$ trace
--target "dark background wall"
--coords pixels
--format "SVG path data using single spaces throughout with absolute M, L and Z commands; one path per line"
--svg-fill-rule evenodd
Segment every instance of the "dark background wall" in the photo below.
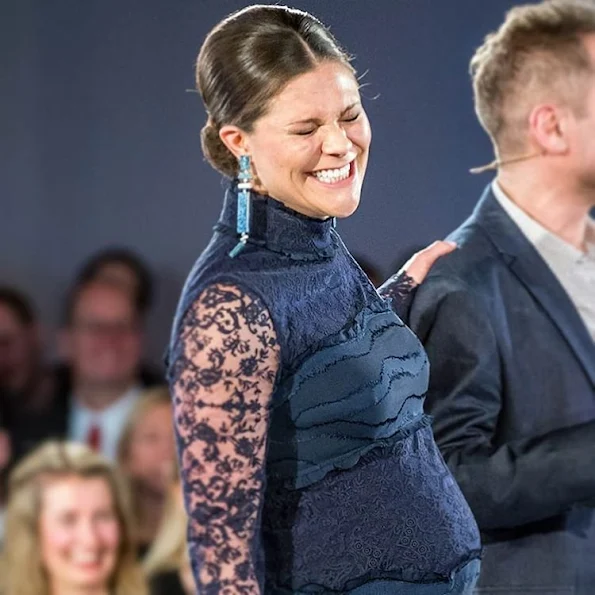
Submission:
M 206 33 L 224 15 L 250 2 L 235 0 L 0 0 L 0 282 L 16 283 L 32 294 L 46 323 L 55 325 L 63 293 L 76 268 L 90 253 L 110 243 L 124 244 L 139 250 L 154 268 L 159 278 L 158 304 L 150 325 L 152 355 L 160 353 L 183 277 L 207 241 L 220 207 L 221 179 L 201 158 L 199 136 L 205 113 L 193 89 L 193 60 Z M 296 0 L 293 5 L 317 14 L 356 58 L 355 67 L 365 74 L 364 98 L 375 136 L 360 210 L 338 226 L 349 248 L 379 264 L 387 275 L 402 250 L 443 236 L 467 215 L 490 176 L 471 177 L 468 168 L 492 160 L 491 146 L 474 118 L 468 72 L 468 59 L 485 34 L 498 25 L 512 0 Z

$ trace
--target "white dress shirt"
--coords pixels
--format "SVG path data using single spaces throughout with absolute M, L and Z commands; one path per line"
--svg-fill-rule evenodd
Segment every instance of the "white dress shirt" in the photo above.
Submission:
M 73 396 L 71 400 L 72 405 L 68 422 L 68 439 L 78 442 L 87 443 L 88 438 L 91 427 L 95 425 L 100 429 L 101 443 L 100 452 L 110 460 L 115 461 L 117 456 L 117 447 L 124 427 L 135 404 L 140 395 L 140 387 L 133 387 L 108 407 L 100 411 L 87 408 L 83 405 Z
M 595 339 L 595 223 L 592 219 L 588 224 L 586 252 L 583 252 L 548 230 L 532 218 L 509 198 L 504 192 L 495 179 L 492 184 L 493 193 L 500 204 L 536 249 L 553 272 L 577 309 L 591 336 Z

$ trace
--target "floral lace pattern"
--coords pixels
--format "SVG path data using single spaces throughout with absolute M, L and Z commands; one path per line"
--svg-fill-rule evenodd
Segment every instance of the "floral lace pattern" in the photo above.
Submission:
M 279 347 L 269 314 L 260 300 L 236 286 L 219 284 L 207 287 L 193 303 L 185 315 L 171 354 L 170 381 L 174 402 L 175 423 L 187 509 L 190 517 L 189 534 L 190 554 L 199 593 L 259 593 L 262 574 L 258 569 L 258 530 L 264 485 L 264 462 L 269 404 L 279 365 Z
M 378 290 L 380 295 L 386 299 L 391 300 L 392 307 L 400 318 L 405 322 L 408 320 L 409 311 L 416 291 L 419 285 L 412 277 L 408 275 L 405 270 L 394 275 L 385 282 Z

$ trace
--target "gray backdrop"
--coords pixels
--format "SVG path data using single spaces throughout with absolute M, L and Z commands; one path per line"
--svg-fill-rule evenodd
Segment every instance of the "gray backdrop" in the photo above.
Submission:
M 125 244 L 144 254 L 159 278 L 158 304 L 150 323 L 152 356 L 161 351 L 182 279 L 207 241 L 221 204 L 221 178 L 201 159 L 199 134 L 205 115 L 193 88 L 193 61 L 206 32 L 224 15 L 250 2 L 235 0 L 0 0 L 0 100 L 1 104 L 0 147 L 0 282 L 13 282 L 31 293 L 46 323 L 55 325 L 64 291 L 78 265 L 92 252 L 110 243 Z M 293 5 L 317 14 L 356 58 L 355 67 L 366 74 L 365 103 L 373 128 L 373 146 L 361 207 L 353 217 L 340 223 L 340 231 L 351 250 L 374 260 L 387 275 L 402 250 L 443 236 L 467 215 L 490 176 L 470 176 L 468 168 L 492 160 L 491 146 L 474 118 L 468 72 L 469 57 L 488 31 L 498 26 L 511 0 L 296 0 Z

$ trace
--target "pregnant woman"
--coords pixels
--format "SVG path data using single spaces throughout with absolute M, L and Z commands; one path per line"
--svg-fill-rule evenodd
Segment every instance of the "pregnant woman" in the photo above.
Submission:
M 353 67 L 328 30 L 310 14 L 281 6 L 251 6 L 224 19 L 208 35 L 200 51 L 196 68 L 197 86 L 209 116 L 202 133 L 203 151 L 214 168 L 231 179 L 213 238 L 190 272 L 178 307 L 169 350 L 168 376 L 174 400 L 175 420 L 189 527 L 190 554 L 199 593 L 330 593 L 434 595 L 471 593 L 478 572 L 480 545 L 475 519 L 437 450 L 423 405 L 428 379 L 428 362 L 421 344 L 360 270 L 335 229 L 334 220 L 351 215 L 358 206 L 372 136 Z M 392 283 L 393 307 L 401 307 L 420 268 L 420 260 Z M 419 258 L 433 258 L 453 248 L 440 242 Z

